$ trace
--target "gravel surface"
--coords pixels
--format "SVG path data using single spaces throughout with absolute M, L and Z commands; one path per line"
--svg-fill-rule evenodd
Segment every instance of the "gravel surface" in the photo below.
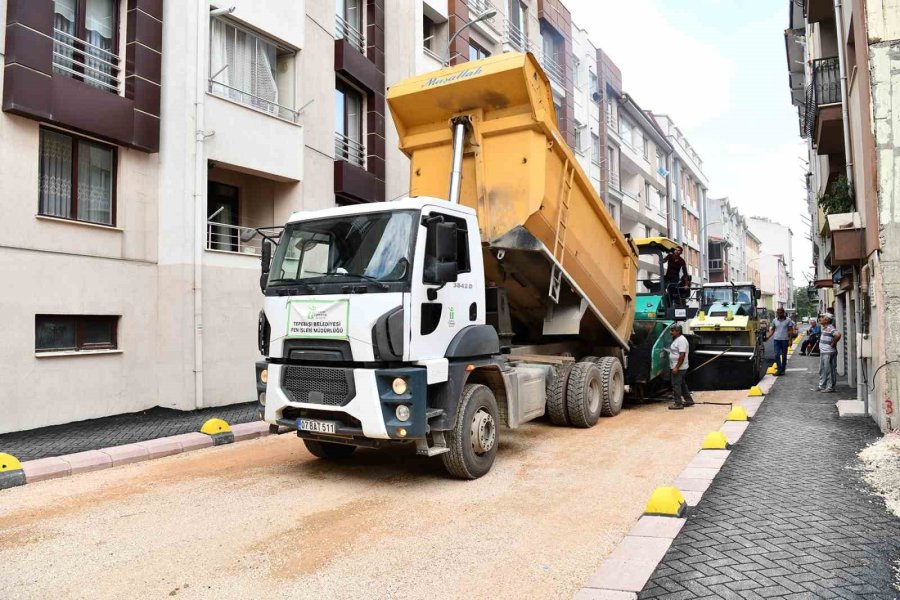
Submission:
M 864 471 L 864 479 L 885 501 L 887 508 L 900 518 L 900 433 L 891 433 L 862 450 L 859 455 Z
M 353 459 L 337 464 L 314 459 L 293 435 L 276 436 L 0 491 L 0 555 L 0 598 L 192 598 L 571 598 L 640 515 L 653 488 L 670 483 L 696 453 L 705 434 L 720 427 L 729 407 L 705 405 L 674 413 L 659 403 L 631 408 L 589 430 L 558 428 L 540 422 L 502 433 L 500 451 L 493 471 L 479 481 L 463 482 L 447 478 L 439 460 L 418 457 L 407 451 L 360 451 Z M 697 400 L 721 398 L 711 392 L 697 394 Z

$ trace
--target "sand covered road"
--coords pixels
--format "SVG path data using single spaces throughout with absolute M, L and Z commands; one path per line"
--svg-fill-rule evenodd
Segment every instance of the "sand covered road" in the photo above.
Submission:
M 571 598 L 640 515 L 653 488 L 670 483 L 696 453 L 705 434 L 720 427 L 728 407 L 703 405 L 682 411 L 668 411 L 663 403 L 629 408 L 589 430 L 558 428 L 542 422 L 501 433 L 501 447 L 493 471 L 480 480 L 465 482 L 447 478 L 438 459 L 426 459 L 405 451 L 361 451 L 351 460 L 337 464 L 314 459 L 293 435 L 275 436 L 112 469 L 33 484 L 0 492 L 0 598 L 217 598 Z M 734 392 L 697 393 L 698 400 L 730 400 Z

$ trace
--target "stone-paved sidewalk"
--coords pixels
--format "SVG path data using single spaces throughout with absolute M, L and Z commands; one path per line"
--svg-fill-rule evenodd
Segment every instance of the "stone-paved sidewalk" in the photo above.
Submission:
M 835 400 L 851 398 L 855 392 L 843 384 L 832 394 L 815 392 L 818 359 L 795 354 L 746 432 L 655 571 L 639 598 L 663 598 L 670 600 L 693 598 L 900 598 L 900 520 L 887 511 L 882 499 L 871 493 L 859 477 L 857 453 L 881 435 L 869 418 L 838 419 Z
M 56 456 L 149 440 L 197 431 L 207 419 L 218 417 L 232 424 L 245 423 L 256 420 L 256 402 L 233 405 L 187 412 L 157 407 L 143 412 L 114 416 L 31 430 L 0 435 L 0 452 L 9 453 L 23 461 Z

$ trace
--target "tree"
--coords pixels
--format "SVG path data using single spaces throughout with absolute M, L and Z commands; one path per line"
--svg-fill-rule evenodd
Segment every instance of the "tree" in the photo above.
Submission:
M 804 286 L 794 290 L 794 305 L 798 316 L 815 316 L 817 312 L 817 306 L 809 299 L 808 288 Z

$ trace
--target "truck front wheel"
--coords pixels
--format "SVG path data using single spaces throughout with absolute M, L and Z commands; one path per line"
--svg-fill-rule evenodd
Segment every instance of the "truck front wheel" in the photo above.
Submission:
M 337 459 L 346 458 L 352 455 L 356 451 L 356 446 L 305 439 L 303 441 L 308 451 L 316 457 L 324 459 Z
M 496 399 L 489 388 L 480 384 L 466 384 L 459 399 L 456 422 L 452 430 L 446 432 L 447 444 L 450 451 L 441 455 L 445 467 L 450 474 L 460 479 L 475 479 L 484 475 L 491 469 L 496 455 L 499 439 L 498 425 L 499 421 Z

